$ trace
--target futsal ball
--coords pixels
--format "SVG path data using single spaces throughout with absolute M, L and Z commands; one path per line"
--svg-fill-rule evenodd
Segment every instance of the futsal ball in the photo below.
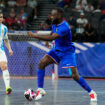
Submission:
M 34 89 L 28 88 L 30 89 L 26 90 L 25 89 L 24 96 L 27 100 L 31 101 L 36 97 L 36 93 L 32 90 Z

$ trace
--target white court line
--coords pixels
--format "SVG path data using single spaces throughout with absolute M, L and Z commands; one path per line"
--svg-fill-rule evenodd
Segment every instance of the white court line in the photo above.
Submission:
M 85 51 L 86 49 L 87 51 L 87 48 L 77 43 L 74 43 L 76 47 L 80 49 Z
M 90 43 L 82 43 L 88 46 L 89 47 L 94 47 L 94 44 Z
M 28 42 L 28 43 L 41 49 L 47 52 L 51 49 L 48 49 L 48 48 L 41 45 L 35 42 Z
M 28 43 L 41 49 L 47 52 L 50 50 L 50 49 L 39 44 L 35 42 L 28 42 Z M 76 53 L 80 53 L 80 51 L 76 49 Z M 43 44 L 45 43 L 43 42 L 42 42 Z
M 63 90 L 59 90 L 56 92 L 62 92 L 60 93 L 65 92 L 66 92 L 69 93 L 67 92 L 72 93 L 88 93 L 85 91 L 75 91 Z M 24 92 L 26 90 L 13 90 L 13 92 Z M 101 91 L 96 91 L 96 93 L 101 93 L 105 94 L 105 92 Z M 54 94 L 54 90 L 47 90 L 47 92 L 53 92 Z M 0 92 L 5 92 L 5 90 L 0 90 Z

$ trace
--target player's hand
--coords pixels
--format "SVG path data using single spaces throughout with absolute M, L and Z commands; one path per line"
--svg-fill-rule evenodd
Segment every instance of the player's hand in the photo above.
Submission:
M 9 55 L 12 56 L 13 55 L 13 51 L 11 50 L 9 50 Z
M 30 31 L 28 33 L 27 31 L 27 35 L 30 37 L 33 37 L 33 33 Z

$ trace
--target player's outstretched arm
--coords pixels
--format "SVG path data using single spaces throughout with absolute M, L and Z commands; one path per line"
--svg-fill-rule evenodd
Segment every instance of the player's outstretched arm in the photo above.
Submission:
M 7 48 L 9 52 L 10 56 L 14 55 L 13 54 L 13 52 L 11 48 L 10 43 L 8 39 L 5 39 L 4 41 L 5 45 Z
M 46 41 L 50 41 L 60 38 L 60 36 L 56 33 L 51 34 L 53 35 L 36 35 L 31 32 L 27 32 L 28 36 L 36 38 L 42 40 Z

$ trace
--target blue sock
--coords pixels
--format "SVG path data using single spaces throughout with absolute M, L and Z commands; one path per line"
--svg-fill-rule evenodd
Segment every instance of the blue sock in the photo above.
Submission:
M 77 81 L 86 91 L 90 92 L 92 90 L 89 86 L 88 84 L 83 77 L 79 77 L 81 78 Z
M 45 70 L 37 70 L 37 76 L 38 84 L 38 88 L 43 88 L 44 82 Z

